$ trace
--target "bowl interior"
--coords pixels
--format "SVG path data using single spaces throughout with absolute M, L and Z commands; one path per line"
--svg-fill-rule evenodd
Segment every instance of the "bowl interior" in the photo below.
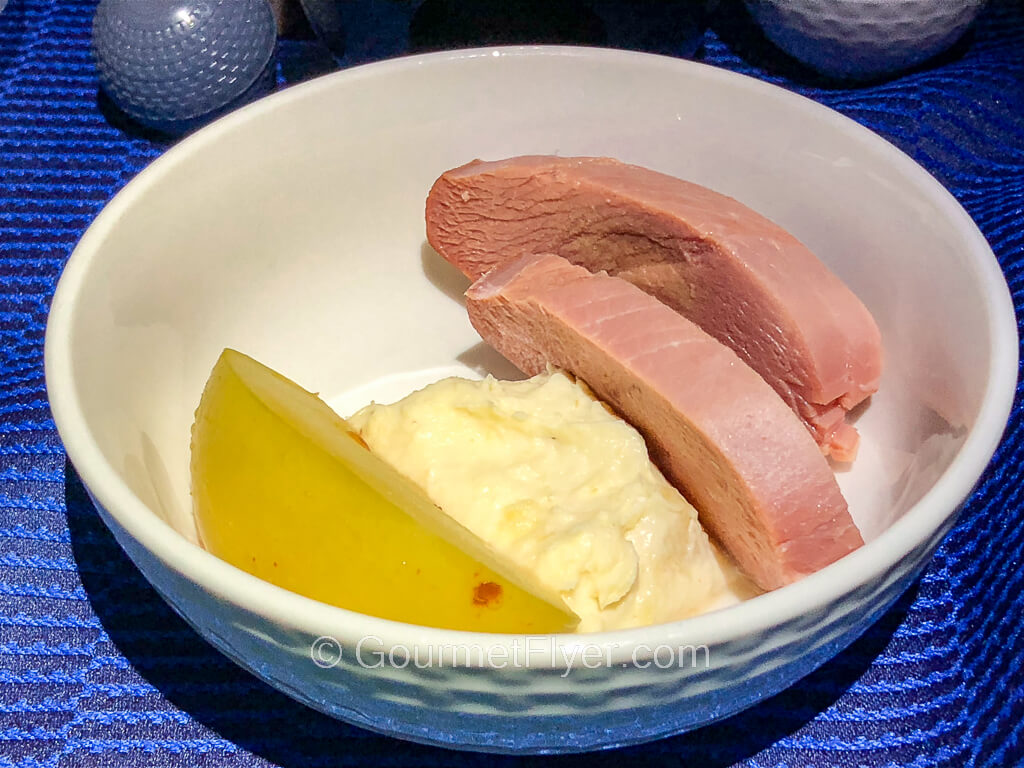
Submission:
M 974 424 L 988 385 L 994 335 L 987 282 L 978 261 L 990 258 L 968 218 L 926 174 L 877 138 L 821 107 L 761 84 L 701 66 L 652 57 L 584 51 L 522 50 L 454 54 L 385 63 L 325 78 L 239 112 L 175 147 L 130 185 L 87 235 L 79 248 L 78 290 L 68 326 L 74 394 L 103 456 L 150 510 L 193 541 L 188 478 L 189 428 L 205 380 L 220 350 L 229 345 L 250 354 L 321 394 L 345 415 L 371 399 L 389 400 L 448 373 L 519 375 L 480 341 L 460 304 L 466 282 L 424 243 L 424 195 L 441 171 L 470 159 L 544 153 L 612 156 L 702 183 L 737 198 L 788 228 L 811 247 L 865 302 L 881 326 L 887 364 L 880 391 L 859 417 L 863 451 L 852 469 L 839 471 L 840 482 L 867 540 L 875 537 L 913 505 L 946 469 Z

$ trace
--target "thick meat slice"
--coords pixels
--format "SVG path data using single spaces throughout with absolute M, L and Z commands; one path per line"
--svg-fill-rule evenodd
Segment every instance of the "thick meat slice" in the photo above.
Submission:
M 862 544 L 833 474 L 807 430 L 768 385 L 732 351 L 656 299 L 621 279 L 591 272 L 554 255 L 529 255 L 500 266 L 476 282 L 466 294 L 470 319 L 483 338 L 529 375 L 536 374 L 550 364 L 573 372 L 644 434 L 653 460 L 699 510 L 701 521 L 759 586 L 771 590 L 820 569 Z
M 690 319 L 732 349 L 756 370 L 804 421 L 825 453 L 845 462 L 854 459 L 859 436 L 845 420 L 846 413 L 876 390 L 881 371 L 881 338 L 872 317 L 856 296 L 795 237 L 740 202 L 703 187 L 643 168 L 601 158 L 518 157 L 496 162 L 473 162 L 443 174 L 434 184 L 426 205 L 427 236 L 432 247 L 474 280 L 496 265 L 525 253 L 553 252 L 595 272 L 603 270 L 632 282 Z

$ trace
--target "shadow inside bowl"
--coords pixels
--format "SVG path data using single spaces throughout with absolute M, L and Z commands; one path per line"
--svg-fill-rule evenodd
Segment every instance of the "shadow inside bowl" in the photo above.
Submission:
M 65 470 L 65 499 L 73 552 L 83 586 L 92 607 L 112 643 L 139 676 L 155 688 L 166 701 L 186 713 L 208 730 L 248 751 L 282 767 L 335 764 L 340 754 L 353 763 L 372 763 L 385 754 L 401 751 L 403 760 L 423 765 L 448 765 L 452 760 L 451 752 L 439 748 L 398 741 L 338 721 L 303 706 L 250 675 L 201 639 L 159 596 L 123 552 L 95 510 L 78 475 L 68 461 Z M 686 763 L 712 768 L 728 766 L 752 756 L 799 729 L 829 707 L 862 676 L 888 644 L 913 603 L 919 586 L 915 583 L 891 609 L 846 650 L 795 685 L 755 707 L 713 725 L 648 746 L 637 746 L 606 754 L 560 757 L 561 764 L 586 766 L 619 765 L 624 757 L 633 765 L 668 754 L 683 756 Z M 489 754 L 480 765 L 519 765 L 528 759 Z M 234 765 L 222 755 L 217 764 Z M 141 702 L 120 708 L 147 706 Z M 242 756 L 237 764 L 250 764 Z
M 470 286 L 472 281 L 467 277 L 456 267 L 444 259 L 428 242 L 424 241 L 421 247 L 421 262 L 423 273 L 431 283 L 443 293 L 461 306 L 465 306 L 465 292 Z
M 473 370 L 482 377 L 489 375 L 503 381 L 518 381 L 527 378 L 525 374 L 487 343 L 481 342 L 469 348 L 457 356 L 457 360 Z

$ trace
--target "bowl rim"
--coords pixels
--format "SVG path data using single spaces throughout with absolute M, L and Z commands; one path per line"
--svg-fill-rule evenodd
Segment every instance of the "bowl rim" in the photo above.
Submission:
M 623 630 L 550 636 L 551 648 L 600 647 L 615 664 L 635 658 L 633 654 L 654 644 L 712 645 L 761 632 L 825 606 L 892 571 L 902 558 L 937 534 L 968 497 L 998 445 L 1007 422 L 1016 388 L 1018 350 L 1016 317 L 1008 286 L 991 248 L 969 215 L 938 181 L 898 148 L 852 119 L 810 99 L 758 79 L 700 63 L 660 55 L 609 49 L 557 46 L 510 46 L 468 49 L 408 56 L 358 66 L 319 77 L 259 100 L 209 124 L 158 156 L 106 204 L 77 243 L 59 280 L 50 309 L 45 338 L 44 366 L 51 413 L 67 454 L 93 498 L 136 542 L 165 566 L 213 595 L 267 620 L 308 634 L 348 640 L 358 636 L 379 638 L 382 648 L 433 648 L 452 643 L 511 651 L 523 636 L 424 627 L 362 614 L 300 596 L 242 571 L 188 541 L 136 496 L 108 461 L 87 426 L 75 383 L 71 340 L 82 285 L 107 235 L 179 159 L 222 139 L 265 114 L 331 90 L 346 82 L 395 76 L 412 69 L 473 59 L 565 58 L 671 69 L 681 78 L 696 77 L 784 102 L 785 107 L 843 131 L 850 139 L 879 154 L 913 181 L 950 219 L 968 242 L 968 263 L 990 300 L 985 307 L 991 333 L 988 377 L 978 417 L 948 468 L 917 503 L 872 541 L 824 569 L 786 587 L 759 596 L 738 605 L 675 622 Z M 551 663 L 532 666 L 564 668 L 551 653 Z

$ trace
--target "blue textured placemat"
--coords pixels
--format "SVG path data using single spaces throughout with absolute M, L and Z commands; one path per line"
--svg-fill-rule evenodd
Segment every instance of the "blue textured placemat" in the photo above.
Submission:
M 109 125 L 98 106 L 95 75 L 88 49 L 92 3 L 81 0 L 13 0 L 0 15 L 0 666 L 0 766 L 502 765 L 515 759 L 451 753 L 379 737 L 317 715 L 258 682 L 207 646 L 168 609 L 131 565 L 95 515 L 74 472 L 66 463 L 45 399 L 42 350 L 47 307 L 59 272 L 78 237 L 110 196 L 164 147 Z M 1020 496 L 1020 405 L 996 460 L 924 576 L 898 604 L 845 653 L 794 687 L 748 712 L 701 731 L 609 755 L 565 759 L 587 765 L 604 762 L 766 766 L 1017 765 L 1024 761 L 1024 573 L 1024 516 Z M 893 82 L 860 89 L 831 88 L 773 51 L 752 29 L 734 1 L 724 1 L 701 55 L 706 61 L 783 84 L 837 109 L 895 141 L 949 187 L 981 227 L 1005 268 L 1019 313 L 1024 296 L 1024 7 L 1016 0 L 993 0 L 973 35 L 937 63 Z M 320 66 L 308 43 L 283 48 L 282 79 L 293 79 Z

